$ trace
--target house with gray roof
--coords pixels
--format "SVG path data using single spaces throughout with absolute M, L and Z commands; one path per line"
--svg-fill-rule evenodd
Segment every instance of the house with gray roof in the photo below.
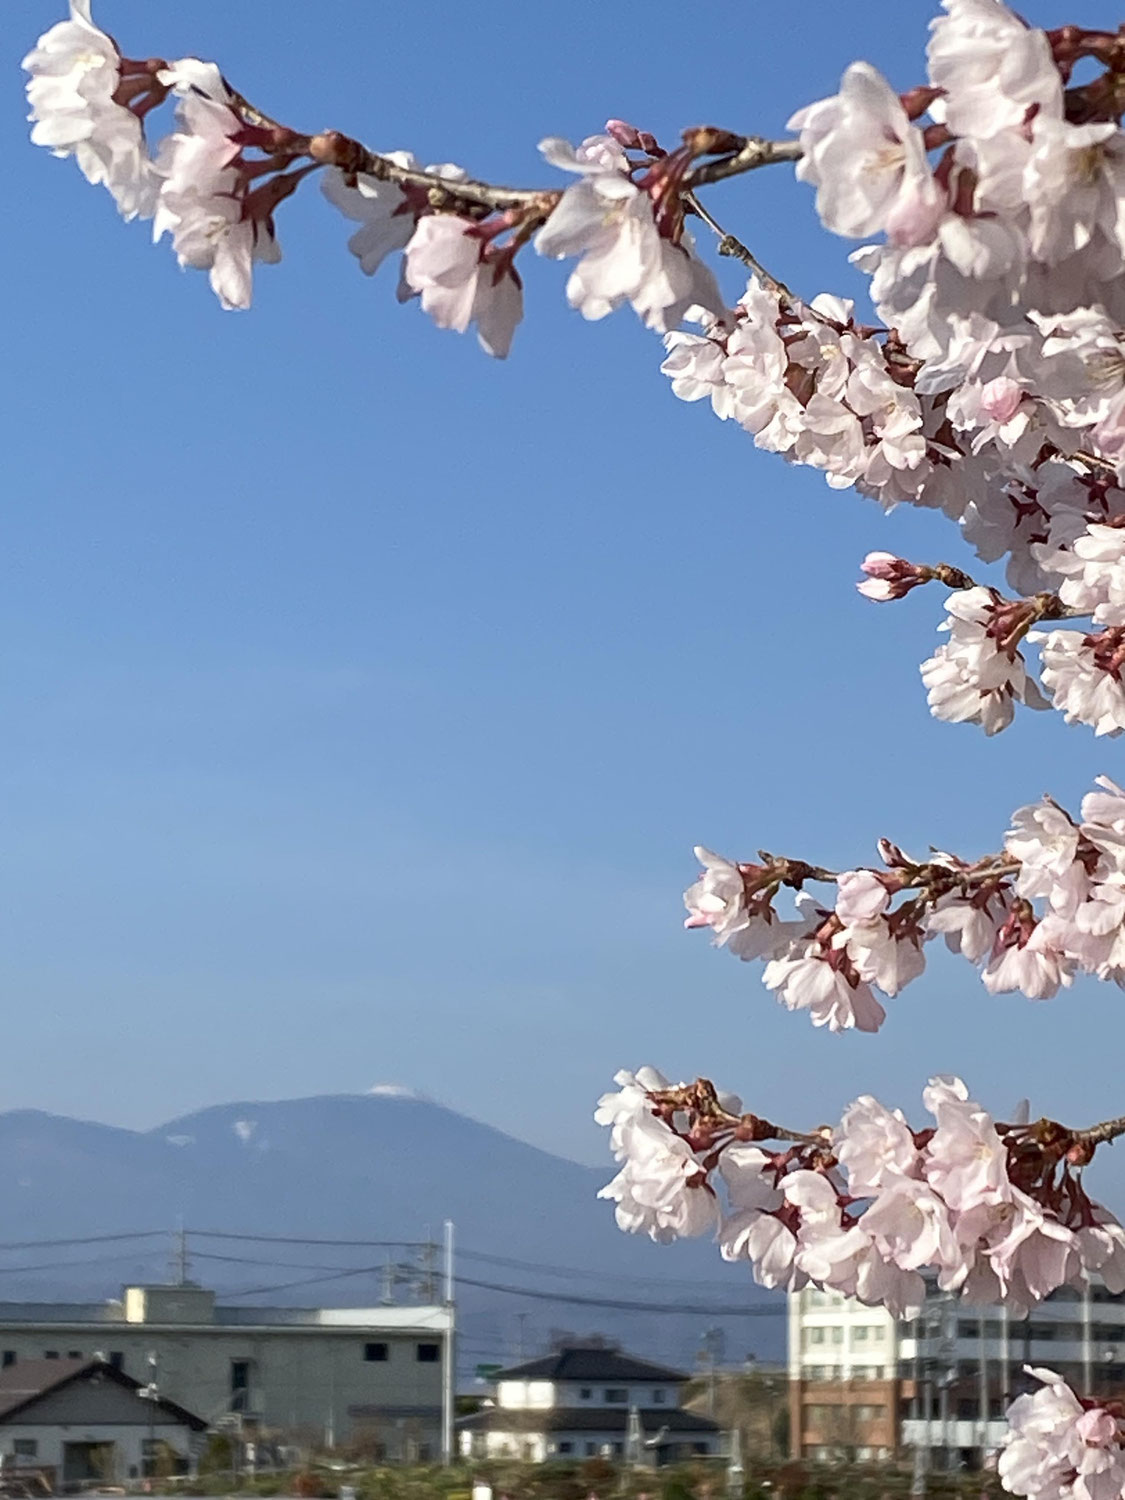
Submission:
M 95 1483 L 112 1486 L 141 1478 L 187 1472 L 208 1423 L 101 1358 L 55 1358 L 24 1360 L 0 1369 L 0 1471 L 6 1477 L 31 1470 L 43 1475 L 55 1493 L 83 1488 Z
M 719 1453 L 720 1428 L 714 1421 L 683 1409 L 681 1398 L 688 1376 L 682 1372 L 632 1357 L 612 1347 L 562 1347 L 553 1353 L 497 1372 L 495 1400 L 458 1423 L 459 1450 L 463 1458 L 517 1457 L 534 1461 L 602 1456 L 652 1465 Z

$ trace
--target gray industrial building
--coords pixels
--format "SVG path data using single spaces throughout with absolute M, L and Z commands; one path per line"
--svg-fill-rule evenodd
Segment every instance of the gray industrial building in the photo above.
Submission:
M 300 1444 L 314 1442 L 332 1446 L 363 1437 L 374 1455 L 390 1462 L 437 1460 L 451 1443 L 454 1315 L 452 1304 L 363 1308 L 234 1307 L 217 1305 L 214 1292 L 189 1285 L 127 1287 L 120 1300 L 94 1304 L 0 1303 L 0 1375 L 23 1362 L 101 1359 L 214 1427 L 238 1427 Z

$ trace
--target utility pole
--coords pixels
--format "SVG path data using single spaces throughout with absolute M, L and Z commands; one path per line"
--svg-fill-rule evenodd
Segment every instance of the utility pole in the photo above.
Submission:
M 452 1464 L 454 1457 L 454 1433 L 453 1429 L 456 1382 L 454 1242 L 454 1225 L 450 1219 L 444 1222 L 444 1250 L 443 1301 L 445 1316 L 442 1405 L 442 1463 L 447 1466 Z
M 172 1274 L 173 1284 L 180 1287 L 187 1286 L 190 1281 L 190 1266 L 188 1250 L 187 1235 L 182 1219 L 179 1219 L 175 1234 L 172 1261 Z

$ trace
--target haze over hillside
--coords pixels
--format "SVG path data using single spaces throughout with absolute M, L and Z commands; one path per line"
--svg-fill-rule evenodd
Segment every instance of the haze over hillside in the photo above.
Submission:
M 177 1224 L 185 1225 L 190 1276 L 247 1305 L 274 1303 L 377 1304 L 393 1279 L 396 1296 L 417 1296 L 425 1256 L 373 1242 L 438 1240 L 445 1218 L 455 1223 L 464 1366 L 535 1352 L 555 1330 L 605 1333 L 644 1353 L 691 1364 L 704 1331 L 717 1324 L 725 1330 L 728 1358 L 779 1358 L 783 1342 L 782 1303 L 754 1286 L 745 1267 L 725 1267 L 712 1245 L 693 1242 L 667 1248 L 618 1232 L 610 1206 L 595 1195 L 611 1173 L 559 1158 L 404 1090 L 386 1086 L 371 1093 L 209 1107 L 142 1133 L 30 1110 L 0 1113 L 0 1194 L 9 1208 L 7 1243 L 86 1237 L 89 1245 L 0 1250 L 0 1295 L 10 1300 L 99 1299 L 117 1294 L 123 1281 L 168 1279 Z M 619 1302 L 702 1309 L 674 1314 L 608 1305 Z M 765 1316 L 715 1317 L 707 1309 L 753 1306 Z M 298 1243 L 227 1239 L 201 1231 L 294 1238 Z M 151 1237 L 100 1242 L 96 1237 L 151 1232 Z M 348 1246 L 315 1243 L 315 1239 L 367 1242 Z

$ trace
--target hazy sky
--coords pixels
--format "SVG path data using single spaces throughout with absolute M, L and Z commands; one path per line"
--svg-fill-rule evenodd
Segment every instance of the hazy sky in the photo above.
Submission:
M 854 595 L 858 559 L 872 546 L 965 561 L 949 524 L 904 510 L 892 515 L 754 450 L 750 438 L 670 396 L 658 346 L 628 312 L 591 326 L 565 308 L 563 268 L 527 257 L 529 315 L 506 366 L 395 302 L 392 267 L 368 283 L 345 251 L 348 228 L 308 182 L 278 220 L 287 263 L 261 273 L 252 314 L 221 314 L 201 274 L 185 274 L 68 164 L 28 146 L 17 61 L 62 7 L 12 0 L 5 6 L 2 397 L 0 973 L 5 1018 L 0 1107 L 33 1105 L 141 1127 L 205 1102 L 407 1085 L 561 1153 L 598 1159 L 590 1107 L 617 1067 L 649 1060 L 674 1073 L 708 1072 L 788 1120 L 821 1118 L 868 1089 L 913 1107 L 928 1071 L 959 1070 L 1001 1112 L 1020 1095 L 1078 1124 L 1124 1107 L 1119 1081 L 1089 1059 L 1120 1048 L 1122 995 L 1086 984 L 1048 1005 L 986 995 L 967 968 L 933 952 L 930 973 L 895 1003 L 879 1038 L 831 1037 L 779 1009 L 756 975 L 679 927 L 697 840 L 739 857 L 765 847 L 845 865 L 870 857 L 876 835 L 973 851 L 995 845 L 1011 809 L 1046 789 L 1073 801 L 1099 770 L 1122 774 L 1120 749 L 1026 714 L 998 741 L 929 720 L 917 674 L 941 613 L 939 593 L 880 610 Z M 752 2 L 545 5 L 194 0 L 99 0 L 95 13 L 133 55 L 214 55 L 239 88 L 271 113 L 304 130 L 331 125 L 501 180 L 551 183 L 534 146 L 547 133 L 579 138 L 619 115 L 666 137 L 701 120 L 769 134 L 864 55 L 904 88 L 920 81 L 929 3 L 804 1 L 795 35 L 777 8 Z M 843 245 L 816 229 L 809 193 L 783 167 L 712 191 L 710 204 L 802 292 L 856 287 Z M 1031 20 L 1105 22 L 1104 7 L 1029 2 Z

